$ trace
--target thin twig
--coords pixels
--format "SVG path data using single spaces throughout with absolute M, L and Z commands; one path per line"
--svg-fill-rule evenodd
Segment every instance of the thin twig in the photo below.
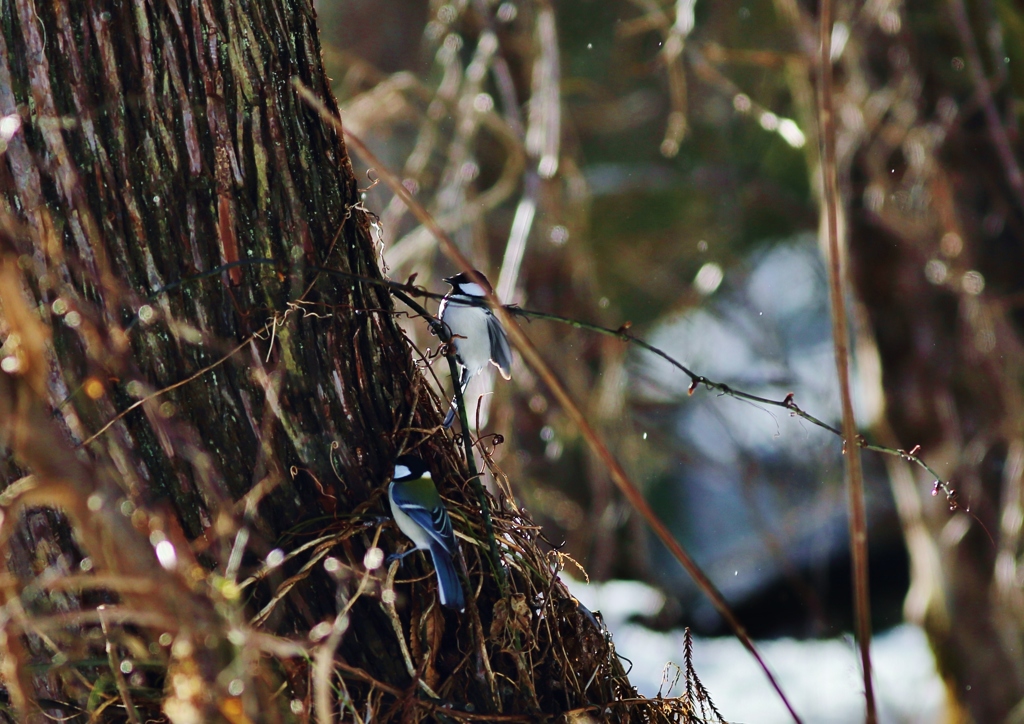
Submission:
M 616 329 L 547 312 L 522 308 L 515 305 L 505 305 L 505 310 L 510 314 L 530 319 L 556 322 L 618 339 L 638 346 L 658 356 L 690 378 L 690 394 L 700 387 L 737 399 L 768 406 L 784 408 L 792 414 L 843 439 L 841 430 L 817 418 L 800 407 L 792 393 L 781 399 L 766 398 L 737 389 L 726 383 L 716 381 L 689 368 L 662 350 L 630 332 L 628 323 Z M 324 267 L 306 265 L 305 269 L 347 280 L 384 287 L 423 318 L 440 336 L 444 326 L 420 305 L 411 301 L 410 296 L 438 300 L 444 299 L 444 294 L 431 292 L 407 282 L 397 282 Z M 858 446 L 863 449 L 901 458 L 918 466 L 934 478 L 934 493 L 943 492 L 951 511 L 966 512 L 983 525 L 970 509 L 960 504 L 958 491 L 920 457 L 920 445 L 908 450 L 870 443 L 860 434 L 855 439 Z M 188 277 L 161 289 L 154 296 L 172 290 L 191 280 L 208 276 L 218 270 L 211 270 L 200 277 Z M 263 264 L 275 264 L 274 259 L 253 259 L 224 266 L 235 266 L 246 263 Z M 471 299 L 466 304 L 478 303 Z
M 136 710 L 123 672 L 121 668 L 122 662 L 118 660 L 114 644 L 111 640 L 109 627 L 105 612 L 106 606 L 101 605 L 96 608 L 99 618 L 102 632 L 105 640 L 105 647 L 109 663 L 116 686 L 125 708 L 129 721 L 133 724 L 142 724 Z
M 140 399 L 121 412 L 116 415 L 92 435 L 83 441 L 78 447 L 83 448 L 98 438 L 118 421 L 134 410 L 147 402 L 188 383 L 204 375 L 224 363 L 252 341 L 256 335 L 249 335 L 244 341 L 218 360 L 192 374 L 186 378 L 154 392 Z
M 389 568 L 384 585 L 384 590 L 392 595 L 382 596 L 382 602 L 394 631 L 408 675 L 427 695 L 433 699 L 439 698 L 430 686 L 422 679 L 413 662 L 398 613 L 395 605 L 394 584 L 396 573 L 400 564 L 400 560 L 393 560 Z M 411 635 L 416 636 L 414 623 Z
M 490 550 L 492 569 L 502 597 L 507 595 L 508 589 L 504 566 L 497 548 L 497 545 L 485 490 L 481 481 L 481 475 L 477 468 L 472 450 L 473 446 L 471 430 L 469 426 L 463 391 L 459 382 L 459 374 L 456 363 L 453 342 L 449 342 L 447 357 L 451 372 L 455 399 L 462 429 L 462 438 L 469 476 L 469 482 L 475 493 L 481 510 L 485 512 L 484 518 L 485 532 Z
M 353 605 L 364 593 L 373 577 L 372 570 L 366 569 L 360 579 L 355 592 L 335 618 L 329 634 L 321 645 L 317 647 L 312 657 L 313 683 L 316 721 L 320 724 L 333 724 L 333 708 L 331 700 L 332 689 L 330 683 L 334 670 L 334 661 L 335 653 L 349 625 L 349 613 Z M 370 548 L 377 548 L 381 531 L 379 526 L 375 532 Z
M 860 648 L 867 724 L 875 724 L 877 717 L 873 688 L 870 652 L 871 618 L 868 582 L 867 533 L 863 477 L 859 446 L 853 443 L 857 438 L 849 375 L 849 331 L 839 246 L 838 211 L 839 197 L 836 160 L 831 51 L 832 11 L 831 0 L 821 0 L 819 33 L 820 49 L 820 74 L 819 113 L 821 153 L 822 193 L 827 226 L 829 284 L 834 352 L 841 399 L 843 440 L 848 442 L 844 447 L 848 497 L 850 541 L 854 583 L 854 605 L 857 637 Z

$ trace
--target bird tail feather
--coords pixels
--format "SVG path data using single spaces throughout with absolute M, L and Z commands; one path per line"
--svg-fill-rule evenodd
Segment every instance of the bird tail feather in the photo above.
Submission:
M 442 605 L 461 611 L 465 610 L 465 599 L 463 589 L 451 555 L 439 543 L 430 545 L 430 550 L 438 581 L 439 594 Z

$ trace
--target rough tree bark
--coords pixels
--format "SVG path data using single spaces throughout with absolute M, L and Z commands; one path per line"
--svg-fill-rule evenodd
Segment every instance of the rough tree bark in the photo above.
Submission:
M 350 283 L 311 269 L 318 266 L 378 277 L 373 240 L 342 139 L 296 96 L 295 77 L 335 108 L 323 70 L 312 2 L 300 0 L 168 0 L 157 2 L 0 0 L 0 334 L 0 430 L 9 450 L 1 462 L 5 577 L 0 622 L 0 667 L 8 697 L 21 720 L 41 719 L 35 703 L 62 716 L 136 721 L 164 716 L 176 721 L 280 721 L 350 711 L 416 720 L 450 701 L 477 711 L 529 715 L 600 707 L 632 692 L 598 622 L 568 596 L 519 519 L 496 520 L 508 577 L 507 591 L 495 584 L 479 509 L 451 438 L 437 430 L 438 409 L 392 316 L 392 300 L 379 287 Z M 381 494 L 397 450 L 415 448 L 433 462 L 463 542 L 472 590 L 465 617 L 438 610 L 429 574 L 395 585 L 397 609 L 387 604 L 392 580 L 363 555 L 377 544 L 391 552 L 403 539 L 379 517 L 386 511 Z

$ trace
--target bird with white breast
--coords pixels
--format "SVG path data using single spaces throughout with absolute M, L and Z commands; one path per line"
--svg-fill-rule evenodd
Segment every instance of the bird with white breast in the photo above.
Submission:
M 510 379 L 512 356 L 504 328 L 499 320 L 486 303 L 488 293 L 492 293 L 492 288 L 485 275 L 476 270 L 464 272 L 444 279 L 453 288 L 442 300 L 439 310 L 439 317 L 451 334 L 461 372 L 458 383 L 463 394 L 472 378 L 485 368 L 489 363 L 494 365 L 506 380 Z M 455 399 L 444 421 L 444 427 L 450 427 L 455 418 L 456 404 Z
M 456 568 L 455 562 L 458 557 L 458 547 L 449 515 L 433 481 L 428 466 L 421 458 L 411 455 L 402 455 L 396 459 L 394 472 L 388 488 L 388 497 L 393 517 L 399 528 L 414 543 L 414 547 L 403 553 L 390 556 L 389 560 L 401 559 L 417 550 L 429 551 L 436 572 L 440 602 L 446 607 L 462 611 L 465 607 L 465 597 Z

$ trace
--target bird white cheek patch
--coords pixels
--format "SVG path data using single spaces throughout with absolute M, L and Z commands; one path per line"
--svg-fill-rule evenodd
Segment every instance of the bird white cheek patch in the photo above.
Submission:
M 470 282 L 461 285 L 461 288 L 464 293 L 471 296 L 482 297 L 486 296 L 484 289 L 477 283 Z
M 400 478 L 409 476 L 411 472 L 409 468 L 403 465 L 399 465 L 395 467 L 394 478 Z

